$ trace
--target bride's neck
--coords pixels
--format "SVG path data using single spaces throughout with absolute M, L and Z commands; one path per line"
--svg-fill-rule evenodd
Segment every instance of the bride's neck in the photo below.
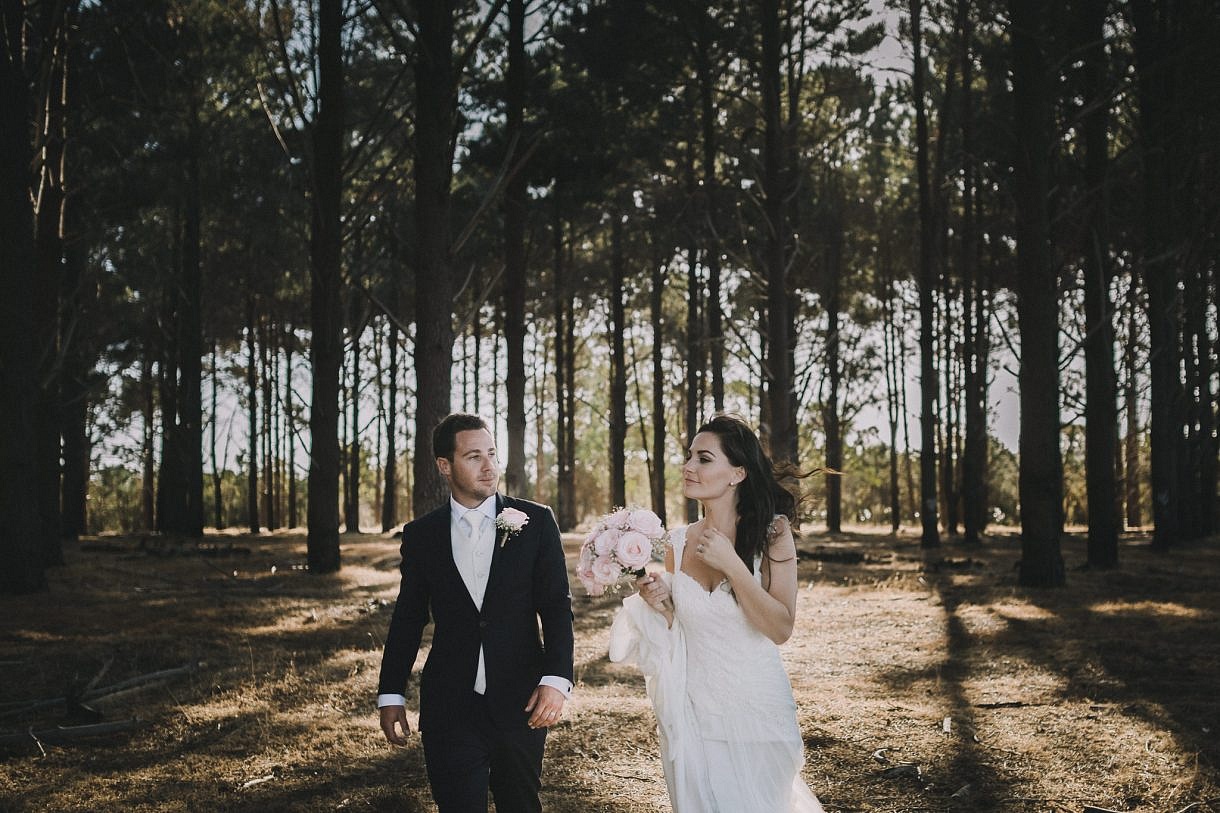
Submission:
M 735 506 L 734 495 L 730 494 L 713 501 L 703 503 L 704 522 L 724 534 L 731 540 L 735 540 L 738 516 Z

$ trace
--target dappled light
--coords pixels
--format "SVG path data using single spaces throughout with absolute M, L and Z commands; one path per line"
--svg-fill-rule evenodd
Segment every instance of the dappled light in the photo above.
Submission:
M 1203 633 L 1220 609 L 1220 596 L 1177 579 L 1187 572 L 1202 586 L 1220 575 L 1220 556 L 1203 547 L 1182 550 L 1172 573 L 1142 542 L 1128 543 L 1123 570 L 1078 574 L 1076 592 L 1025 590 L 1014 583 L 1015 538 L 996 536 L 986 546 L 921 552 L 915 537 L 871 535 L 862 530 L 843 540 L 808 533 L 802 543 L 797 630 L 782 650 L 794 689 L 806 752 L 805 778 L 829 811 L 991 810 L 1076 812 L 1083 803 L 1141 813 L 1175 810 L 1218 794 L 1214 738 L 1220 706 L 1206 676 L 1220 673 L 1220 644 Z M 131 730 L 60 744 L 40 744 L 32 735 L 4 745 L 0 796 L 40 801 L 38 809 L 229 810 L 432 810 L 419 745 L 391 751 L 381 737 L 373 707 L 380 647 L 397 589 L 395 539 L 387 536 L 343 537 L 344 571 L 320 578 L 293 567 L 305 553 L 299 535 L 272 539 L 226 536 L 249 552 L 221 560 L 201 555 L 190 545 L 150 555 L 130 539 L 114 538 L 117 548 L 72 551 L 44 607 L 6 598 L 0 712 L 4 731 L 36 731 L 75 723 L 63 703 L 21 712 L 29 703 L 186 665 L 190 670 L 84 703 L 106 722 L 139 718 Z M 543 801 L 548 811 L 661 811 L 667 804 L 654 719 L 638 673 L 606 659 L 609 623 L 622 594 L 589 599 L 577 585 L 574 606 L 576 626 L 576 693 L 549 742 Z M 1110 598 L 1115 582 L 1141 585 L 1138 600 Z M 565 538 L 570 566 L 582 537 Z

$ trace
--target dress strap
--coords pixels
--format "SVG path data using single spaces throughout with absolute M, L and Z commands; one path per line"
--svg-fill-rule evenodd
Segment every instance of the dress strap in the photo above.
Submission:
M 675 572 L 681 569 L 682 555 L 685 543 L 686 533 L 688 526 L 684 525 L 675 528 L 671 531 L 669 541 L 674 557 Z

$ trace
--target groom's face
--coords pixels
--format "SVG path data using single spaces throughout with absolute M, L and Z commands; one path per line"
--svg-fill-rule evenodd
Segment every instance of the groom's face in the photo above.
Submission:
M 499 466 L 494 440 L 485 428 L 456 432 L 453 459 L 437 458 L 437 464 L 441 473 L 448 481 L 452 495 L 458 503 L 470 508 L 477 506 L 496 492 L 499 476 Z

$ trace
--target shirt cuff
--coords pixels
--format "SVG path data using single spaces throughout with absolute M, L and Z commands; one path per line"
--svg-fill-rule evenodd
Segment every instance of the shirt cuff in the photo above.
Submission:
M 572 682 L 562 677 L 548 675 L 541 678 L 539 684 L 555 688 L 563 694 L 566 700 L 570 700 L 573 686 Z
M 405 696 L 398 694 L 380 694 L 377 698 L 377 707 L 380 708 L 388 706 L 406 706 L 406 700 Z

